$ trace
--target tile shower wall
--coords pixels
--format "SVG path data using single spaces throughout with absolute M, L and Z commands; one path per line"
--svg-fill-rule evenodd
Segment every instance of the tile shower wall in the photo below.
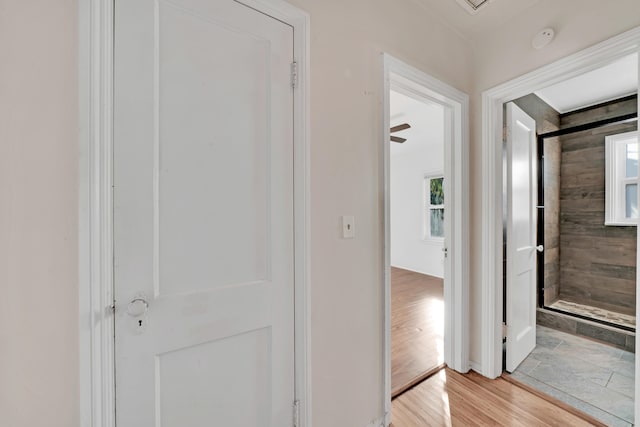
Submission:
M 560 137 L 561 155 L 560 178 L 560 277 L 561 281 L 560 298 L 566 300 L 627 314 L 635 315 L 636 233 L 636 227 L 604 226 L 605 194 L 605 136 L 613 134 L 637 130 L 636 122 L 613 125 L 567 135 Z M 631 97 L 603 105 L 560 115 L 560 127 L 566 128 L 636 111 L 637 107 L 636 97 Z
M 560 171 L 561 149 L 557 138 L 549 138 L 544 141 L 544 182 L 545 187 L 544 198 L 545 212 L 544 267 L 545 305 L 549 305 L 557 299 L 559 294 L 560 272 Z M 560 118 L 559 113 L 534 94 L 531 94 L 513 101 L 518 106 L 536 121 L 536 132 L 540 134 L 558 130 L 560 125 Z
M 544 203 L 545 207 L 544 214 L 545 227 L 544 244 L 544 255 L 545 259 L 544 268 L 544 305 L 549 305 L 558 299 L 560 291 L 560 213 L 560 192 L 561 148 L 558 138 L 548 138 L 543 141 L 544 147 Z

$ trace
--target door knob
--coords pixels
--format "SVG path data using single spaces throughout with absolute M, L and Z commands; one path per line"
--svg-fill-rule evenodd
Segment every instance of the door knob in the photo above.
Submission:
M 130 316 L 137 317 L 145 314 L 148 308 L 148 304 L 146 300 L 142 298 L 135 298 L 128 304 L 127 308 L 127 312 Z
M 536 245 L 536 250 L 539 252 L 543 252 L 544 248 L 543 245 L 538 245 L 537 247 Z

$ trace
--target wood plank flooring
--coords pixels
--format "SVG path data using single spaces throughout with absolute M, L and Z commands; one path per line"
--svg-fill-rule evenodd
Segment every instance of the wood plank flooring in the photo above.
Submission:
M 590 421 L 558 406 L 544 398 L 501 378 L 491 380 L 473 372 L 464 375 L 446 368 L 393 400 L 392 405 L 392 427 L 465 426 L 563 426 L 579 427 L 584 426 L 604 426 L 594 420 Z
M 391 272 L 391 308 L 392 312 L 391 327 L 391 362 L 392 366 L 391 379 L 392 396 L 395 396 L 423 379 L 425 374 L 437 368 L 444 362 L 443 347 L 444 319 L 443 280 L 438 278 L 392 267 Z

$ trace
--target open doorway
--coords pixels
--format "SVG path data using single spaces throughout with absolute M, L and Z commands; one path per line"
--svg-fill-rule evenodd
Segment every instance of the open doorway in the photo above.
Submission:
M 505 103 L 504 210 L 505 258 L 504 320 L 506 324 L 505 367 L 513 378 L 568 404 L 609 425 L 633 425 L 634 419 L 636 278 L 638 201 L 638 156 L 637 119 L 638 55 L 634 53 Z M 530 347 L 515 340 L 525 334 L 520 329 L 522 313 L 533 309 L 533 340 Z M 533 154 L 526 162 L 516 154 L 525 141 L 517 136 L 522 128 L 530 129 L 534 137 Z M 514 269 L 521 252 L 526 252 L 534 275 L 519 276 Z M 522 215 L 522 203 L 515 202 L 528 189 L 533 209 L 530 219 Z M 533 300 L 527 310 L 517 309 L 519 291 L 525 285 Z M 517 230 L 525 222 L 533 237 L 530 244 L 523 246 Z M 532 181 L 531 186 L 516 188 L 515 182 L 523 182 L 517 168 L 527 169 Z M 521 118 L 513 119 L 516 110 Z
M 384 53 L 382 137 L 384 256 L 382 267 L 384 282 L 384 383 L 385 425 L 390 425 L 392 387 L 396 394 L 436 371 L 443 364 L 462 373 L 469 370 L 468 314 L 469 310 L 469 254 L 468 121 L 469 101 L 467 95 L 444 83 Z M 392 324 L 396 325 L 395 331 L 405 331 L 408 344 L 417 339 L 417 345 L 409 344 L 412 353 L 396 366 L 396 373 L 404 371 L 403 376 L 396 376 L 396 382 L 392 384 Z M 400 309 L 404 304 L 415 316 L 407 316 L 405 325 L 400 328 L 397 314 L 392 314 L 392 305 Z M 392 298 L 392 278 L 401 287 L 407 289 L 402 298 Z M 393 235 L 393 208 L 396 212 L 395 231 L 409 233 L 411 242 L 402 243 L 401 233 Z M 403 199 L 403 192 L 407 205 L 392 207 L 393 198 Z M 405 211 L 411 216 L 403 220 L 400 213 Z M 415 163 L 414 172 L 408 173 L 410 163 Z M 411 179 L 411 185 L 401 183 L 403 179 Z M 428 342 L 428 348 L 421 348 L 420 342 Z M 398 172 L 392 178 L 392 168 Z M 411 114 L 409 108 L 419 109 Z M 425 146 L 419 147 L 421 137 Z
M 391 227 L 390 231 L 391 273 L 391 393 L 393 398 L 441 368 L 444 362 L 444 300 L 445 276 L 444 268 L 445 256 L 445 203 L 447 184 L 444 179 L 445 110 L 442 105 L 406 95 L 398 91 L 390 90 L 390 201 Z

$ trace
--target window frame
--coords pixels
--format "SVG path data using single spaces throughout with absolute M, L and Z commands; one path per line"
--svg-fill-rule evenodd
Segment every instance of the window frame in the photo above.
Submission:
M 626 194 L 625 189 L 628 184 L 638 184 L 638 176 L 626 178 L 626 148 L 629 144 L 638 143 L 638 131 L 634 131 L 605 136 L 605 217 L 604 226 L 637 226 L 638 222 L 638 218 L 630 218 L 626 217 Z
M 446 187 L 444 173 L 443 171 L 427 172 L 423 174 L 422 210 L 423 220 L 422 222 L 423 226 L 422 241 L 429 243 L 443 243 L 445 238 L 444 236 L 433 236 L 431 233 L 431 210 L 438 209 L 445 210 L 446 203 L 445 199 L 446 195 Z M 437 205 L 431 205 L 431 179 L 443 179 L 443 204 Z M 444 225 L 444 217 L 443 219 L 443 227 Z

